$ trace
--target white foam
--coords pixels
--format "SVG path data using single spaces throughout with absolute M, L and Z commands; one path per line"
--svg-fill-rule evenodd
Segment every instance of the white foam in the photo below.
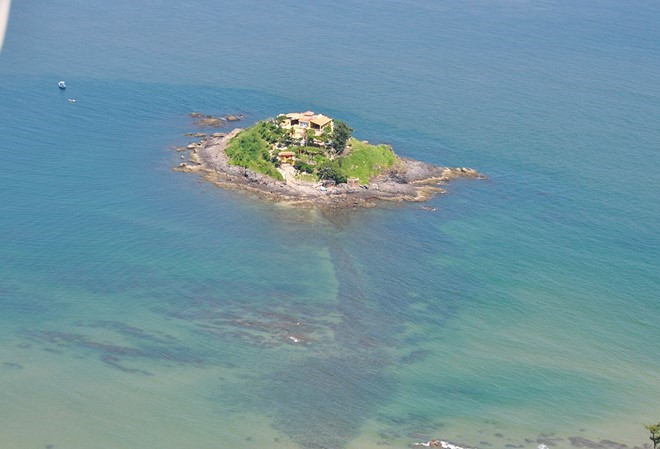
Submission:
M 469 449 L 471 448 L 463 447 L 441 440 L 433 440 L 423 443 L 414 443 L 415 446 L 434 447 L 441 447 L 444 449 Z

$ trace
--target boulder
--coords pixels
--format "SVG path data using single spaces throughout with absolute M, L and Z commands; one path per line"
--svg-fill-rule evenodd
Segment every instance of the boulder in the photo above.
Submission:
M 225 123 L 222 119 L 210 116 L 206 116 L 208 117 L 201 118 L 195 123 L 200 127 L 204 127 L 219 128 L 225 125 Z

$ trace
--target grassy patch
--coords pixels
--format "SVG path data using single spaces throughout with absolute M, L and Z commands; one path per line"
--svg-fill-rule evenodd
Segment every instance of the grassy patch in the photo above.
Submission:
M 226 149 L 230 164 L 247 168 L 256 172 L 265 174 L 279 180 L 283 180 L 282 176 L 271 159 L 269 151 L 271 145 L 265 140 L 263 135 L 270 131 L 265 123 L 261 122 L 254 126 L 241 132 L 230 141 Z
M 393 165 L 396 160 L 396 157 L 390 146 L 384 145 L 373 145 L 351 138 L 349 142 L 352 151 L 346 156 L 339 159 L 342 170 L 348 177 L 352 177 L 359 178 L 361 184 L 367 184 L 370 178 L 379 174 Z
M 306 172 L 302 172 L 297 175 L 296 174 L 296 179 L 302 181 L 311 183 L 315 183 L 320 180 L 319 179 L 318 175 L 314 174 L 304 173 Z
M 350 137 L 349 143 L 351 150 L 347 156 L 335 157 L 333 149 L 310 145 L 305 146 L 291 145 L 291 132 L 278 126 L 276 121 L 262 121 L 243 131 L 230 141 L 226 149 L 230 164 L 240 166 L 272 177 L 279 180 L 284 180 L 277 168 L 277 154 L 283 146 L 296 154 L 295 168 L 299 171 L 298 179 L 312 182 L 321 178 L 334 180 L 338 183 L 346 182 L 347 178 L 358 178 L 361 184 L 368 184 L 369 179 L 391 168 L 397 159 L 391 148 L 386 145 L 372 145 Z

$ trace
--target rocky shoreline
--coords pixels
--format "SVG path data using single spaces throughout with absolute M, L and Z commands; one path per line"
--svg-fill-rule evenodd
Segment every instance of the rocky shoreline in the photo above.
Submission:
M 457 168 L 441 167 L 419 161 L 399 157 L 397 163 L 388 171 L 372 179 L 368 185 L 356 186 L 341 184 L 334 186 L 292 180 L 288 182 L 280 181 L 263 174 L 241 167 L 229 164 L 225 149 L 229 141 L 243 129 L 237 128 L 228 133 L 214 133 L 197 142 L 175 149 L 188 156 L 180 155 L 186 161 L 181 163 L 173 170 L 184 172 L 198 173 L 207 181 L 219 187 L 244 190 L 270 200 L 305 206 L 352 207 L 374 207 L 381 201 L 410 202 L 423 202 L 437 194 L 447 192 L 442 188 L 448 181 L 459 178 L 483 179 L 485 176 L 470 168 Z M 204 133 L 195 133 L 194 137 L 202 137 Z

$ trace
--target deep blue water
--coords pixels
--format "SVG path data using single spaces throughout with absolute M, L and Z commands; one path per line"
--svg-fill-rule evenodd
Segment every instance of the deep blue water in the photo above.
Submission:
M 647 441 L 642 424 L 660 420 L 660 269 L 660 82 L 660 6 L 657 2 L 569 1 L 348 1 L 325 4 L 293 2 L 113 1 L 14 1 L 5 46 L 0 57 L 0 423 L 0 448 L 211 448 L 224 447 L 349 448 L 402 447 L 437 437 L 478 448 L 535 447 L 541 442 L 561 449 L 604 439 L 639 447 Z M 186 113 L 245 114 L 248 123 L 283 112 L 310 109 L 347 120 L 360 138 L 391 143 L 399 154 L 439 164 L 475 167 L 489 176 L 485 181 L 456 182 L 425 211 L 414 205 L 332 213 L 287 208 L 209 186 L 195 176 L 170 171 L 179 162 L 170 147 L 188 142 L 183 133 L 196 130 Z M 59 79 L 67 80 L 67 91 L 57 89 Z

